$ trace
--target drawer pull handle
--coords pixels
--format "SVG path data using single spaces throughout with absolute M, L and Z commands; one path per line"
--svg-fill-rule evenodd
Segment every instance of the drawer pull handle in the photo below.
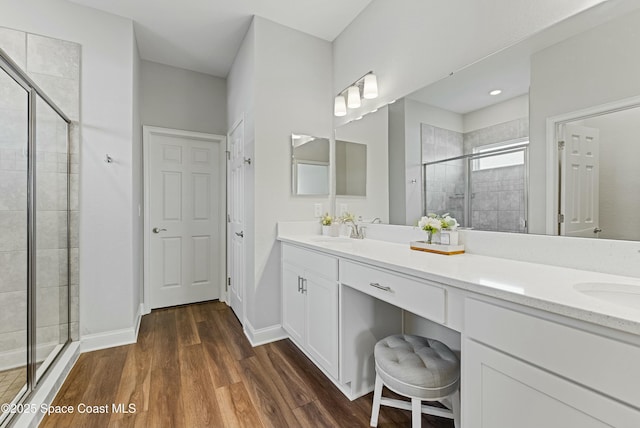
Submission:
M 387 292 L 393 292 L 392 288 L 388 286 L 383 286 L 378 283 L 372 283 L 374 282 L 370 283 L 370 286 L 380 289 Z

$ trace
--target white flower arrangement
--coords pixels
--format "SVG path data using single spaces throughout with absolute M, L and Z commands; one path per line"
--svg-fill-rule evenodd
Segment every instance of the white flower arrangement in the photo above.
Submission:
M 431 244 L 433 235 L 444 230 L 452 232 L 456 230 L 458 226 L 457 220 L 449 215 L 449 212 L 441 216 L 434 213 L 430 213 L 426 216 L 424 216 L 419 220 L 418 225 L 420 228 L 428 233 L 428 238 L 427 243 Z M 455 232 L 456 236 L 457 232 Z M 456 241 L 457 243 L 457 236 Z
M 427 216 L 423 216 L 418 223 L 418 225 L 421 229 L 432 233 L 441 230 L 442 226 L 442 222 L 438 219 L 434 217 Z
M 441 221 L 442 229 L 455 230 L 457 229 L 458 225 L 458 223 L 456 219 L 452 217 L 451 218 L 448 212 L 438 219 Z
M 331 226 L 333 222 L 333 218 L 327 213 L 325 213 L 320 219 L 322 225 L 325 226 Z
M 355 214 L 348 212 L 344 212 L 342 216 L 338 220 L 342 223 L 349 223 L 356 224 Z

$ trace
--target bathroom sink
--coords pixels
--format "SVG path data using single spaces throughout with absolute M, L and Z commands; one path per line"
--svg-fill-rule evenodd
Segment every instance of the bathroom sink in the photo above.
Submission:
M 604 283 L 594 282 L 592 283 L 580 283 L 573 285 L 576 290 L 588 296 L 611 303 L 640 310 L 640 285 L 625 284 L 619 283 Z

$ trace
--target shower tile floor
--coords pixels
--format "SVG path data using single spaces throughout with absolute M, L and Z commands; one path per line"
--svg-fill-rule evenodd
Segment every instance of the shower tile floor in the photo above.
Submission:
M 20 390 L 26 383 L 26 367 L 20 367 L 13 369 L 4 371 L 0 371 L 0 404 L 11 403 Z

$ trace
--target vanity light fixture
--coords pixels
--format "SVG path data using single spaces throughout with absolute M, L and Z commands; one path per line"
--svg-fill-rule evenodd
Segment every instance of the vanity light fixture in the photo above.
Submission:
M 335 97 L 334 104 L 334 115 L 338 117 L 345 116 L 347 112 L 347 110 L 345 98 L 343 95 L 339 95 Z
M 364 76 L 363 91 L 363 97 L 366 99 L 374 99 L 378 97 L 378 91 L 376 74 L 370 73 Z
M 353 109 L 361 107 L 361 90 L 362 92 L 362 97 L 366 99 L 375 99 L 378 95 L 377 79 L 374 72 L 370 71 L 358 79 L 340 92 L 334 99 L 334 115 L 338 117 L 345 116 L 347 112 L 347 107 Z
M 347 107 L 352 109 L 361 107 L 360 90 L 358 86 L 352 86 L 348 88 L 347 95 Z
M 502 93 L 502 90 L 500 89 L 494 89 L 489 92 L 489 95 L 494 96 L 498 95 Z

